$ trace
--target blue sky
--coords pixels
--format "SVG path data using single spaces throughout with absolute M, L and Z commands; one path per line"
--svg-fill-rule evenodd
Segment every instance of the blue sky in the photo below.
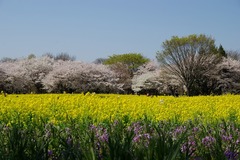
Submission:
M 47 53 L 57 54 L 64 52 L 76 57 L 80 61 L 91 62 L 98 58 L 106 58 L 112 54 L 133 53 L 142 53 L 146 58 L 155 59 L 157 51 L 161 50 L 161 45 L 165 40 L 169 39 L 173 36 L 186 36 L 192 34 L 205 34 L 213 37 L 216 41 L 216 45 L 222 44 L 225 50 L 236 50 L 240 51 L 240 0 L 0 0 L 0 57 L 21 58 L 33 53 L 37 56 Z

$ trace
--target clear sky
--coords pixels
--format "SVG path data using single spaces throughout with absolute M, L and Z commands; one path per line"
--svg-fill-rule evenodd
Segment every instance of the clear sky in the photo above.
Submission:
M 161 50 L 161 45 L 165 40 L 169 39 L 173 36 L 186 36 L 192 34 L 205 34 L 213 37 L 216 41 L 216 45 L 222 44 L 225 50 L 236 50 L 240 51 L 240 0 L 0 0 L 0 58 L 6 57 L 15 58 L 27 57 L 28 55 L 33 53 L 37 56 L 47 53 L 57 54 L 64 52 L 76 57 L 80 61 L 91 62 L 98 58 L 106 58 L 112 54 L 133 53 L 142 53 L 146 58 L 155 59 L 157 51 Z

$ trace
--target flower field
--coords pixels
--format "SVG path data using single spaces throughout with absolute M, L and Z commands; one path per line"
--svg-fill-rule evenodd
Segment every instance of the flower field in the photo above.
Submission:
M 21 95 L 0 95 L 0 143 L 0 159 L 239 159 L 240 145 L 240 96 L 234 95 L 215 96 L 181 97 L 164 96 L 152 97 L 132 95 L 124 95 L 88 94 L 47 94 L 39 95 L 35 94 Z

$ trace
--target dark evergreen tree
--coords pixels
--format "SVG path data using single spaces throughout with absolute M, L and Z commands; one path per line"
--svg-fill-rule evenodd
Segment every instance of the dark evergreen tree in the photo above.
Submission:
M 219 56 L 220 55 L 224 57 L 227 57 L 227 55 L 224 49 L 220 43 L 220 45 L 218 49 Z

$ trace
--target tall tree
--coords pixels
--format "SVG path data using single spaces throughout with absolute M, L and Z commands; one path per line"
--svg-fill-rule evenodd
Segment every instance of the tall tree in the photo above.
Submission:
M 187 90 L 187 95 L 205 94 L 201 93 L 203 88 L 202 86 L 206 85 L 207 82 L 206 77 L 212 70 L 219 63 L 220 59 L 218 55 L 218 51 L 215 45 L 215 40 L 212 38 L 202 34 L 198 35 L 193 34 L 188 36 L 184 37 L 173 36 L 170 40 L 166 40 L 162 45 L 163 49 L 161 52 L 157 52 L 157 56 L 156 57 L 165 73 L 166 74 L 170 74 L 175 76 L 181 84 L 185 86 Z

